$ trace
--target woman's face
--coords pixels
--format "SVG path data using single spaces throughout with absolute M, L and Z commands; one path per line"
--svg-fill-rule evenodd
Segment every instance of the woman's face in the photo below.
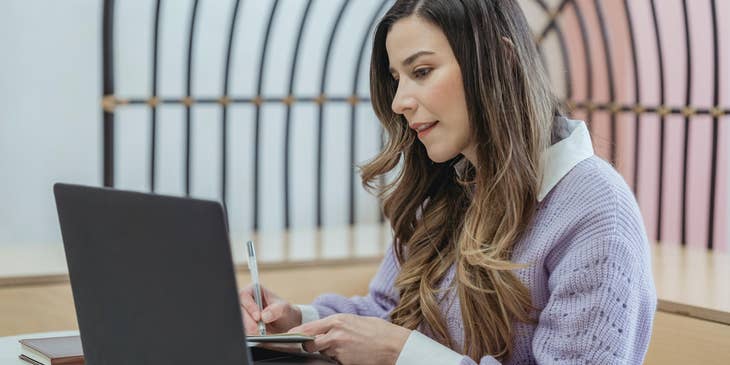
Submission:
M 398 84 L 396 93 L 392 102 L 392 110 L 396 113 L 404 116 L 413 132 L 424 145 L 431 160 L 435 162 L 444 162 L 460 154 L 464 154 L 472 163 L 476 162 L 469 124 L 468 114 L 460 68 L 446 37 L 440 28 L 415 16 L 409 16 L 394 23 L 386 39 L 386 49 L 388 54 L 391 74 Z

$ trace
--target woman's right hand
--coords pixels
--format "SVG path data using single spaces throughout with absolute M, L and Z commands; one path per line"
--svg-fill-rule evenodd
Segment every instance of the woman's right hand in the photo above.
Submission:
M 259 335 L 258 328 L 258 319 L 262 317 L 267 328 L 267 334 L 284 333 L 288 331 L 292 328 L 302 324 L 302 317 L 300 309 L 283 300 L 275 294 L 262 287 L 262 304 L 264 310 L 260 311 L 254 298 L 254 285 L 250 284 L 240 291 L 239 296 L 246 335 Z

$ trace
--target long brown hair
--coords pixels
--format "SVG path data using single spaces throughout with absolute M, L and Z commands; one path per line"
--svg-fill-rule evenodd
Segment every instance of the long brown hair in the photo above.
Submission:
M 370 74 L 372 105 L 387 134 L 386 146 L 372 161 L 362 167 L 362 179 L 365 187 L 378 193 L 383 200 L 383 210 L 395 233 L 394 249 L 401 268 L 395 283 L 401 300 L 391 314 L 392 322 L 413 330 L 425 324 L 439 341 L 451 347 L 455 346 L 439 307 L 441 281 L 452 266 L 456 263 L 456 286 L 464 324 L 464 352 L 476 360 L 488 354 L 503 360 L 512 353 L 513 321 L 534 322 L 529 290 L 512 272 L 520 266 L 510 262 L 513 247 L 534 217 L 541 178 L 541 155 L 550 143 L 552 122 L 560 107 L 551 89 L 524 15 L 515 0 L 402 0 L 395 3 L 379 23 L 375 31 Z M 476 143 L 477 163 L 459 177 L 452 165 L 464 158 L 460 155 L 443 163 L 433 163 L 404 117 L 393 112 L 391 106 L 397 87 L 389 72 L 389 63 L 385 42 L 392 25 L 399 20 L 413 15 L 438 26 L 444 33 L 461 68 L 470 127 Z M 390 182 L 381 186 L 377 182 L 392 170 L 398 173 Z

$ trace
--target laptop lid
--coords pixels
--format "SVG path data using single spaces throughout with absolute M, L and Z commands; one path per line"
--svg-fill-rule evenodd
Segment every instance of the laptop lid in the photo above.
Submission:
M 84 354 L 87 364 L 251 364 L 250 355 L 247 351 L 223 206 L 216 202 L 56 183 L 54 190 Z

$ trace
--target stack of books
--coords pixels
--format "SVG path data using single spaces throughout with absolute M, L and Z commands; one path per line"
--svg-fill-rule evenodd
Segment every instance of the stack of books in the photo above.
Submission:
M 37 338 L 19 340 L 21 347 L 20 359 L 35 365 L 83 365 L 84 363 L 81 341 L 79 336 L 67 336 L 63 337 Z

